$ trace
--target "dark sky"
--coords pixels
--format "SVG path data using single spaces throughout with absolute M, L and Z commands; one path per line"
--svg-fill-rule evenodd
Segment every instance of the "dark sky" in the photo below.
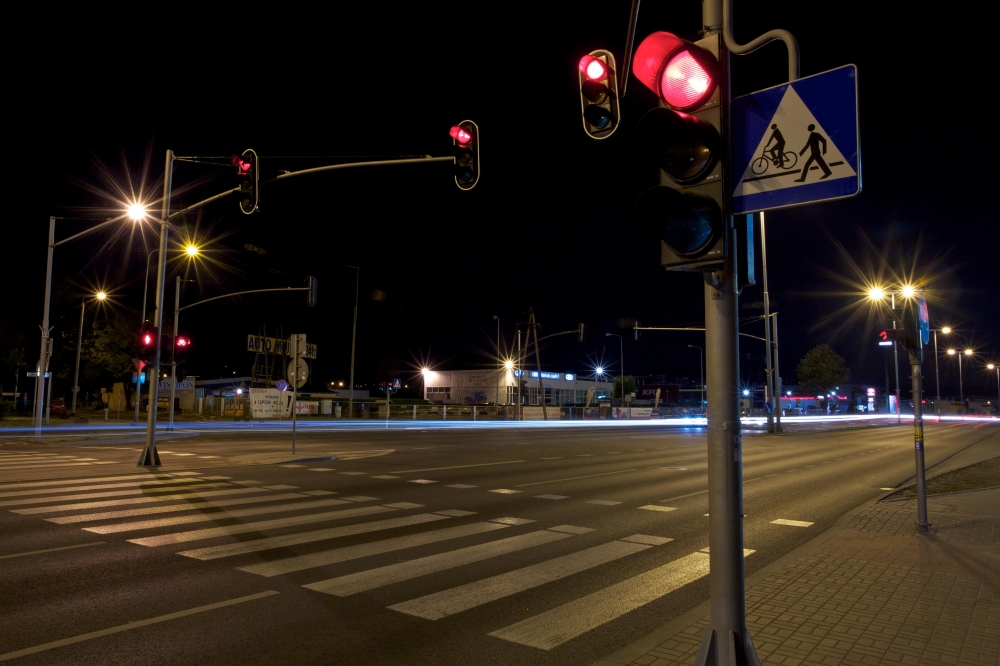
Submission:
M 635 158 L 631 129 L 656 98 L 632 78 L 623 107 L 623 125 L 612 139 L 595 143 L 582 132 L 575 66 L 581 54 L 608 47 L 622 60 L 630 3 L 575 2 L 571 9 L 544 3 L 371 5 L 349 12 L 276 8 L 254 15 L 137 17 L 131 31 L 89 15 L 38 34 L 39 52 L 24 52 L 8 93 L 7 217 L 5 333 L 23 331 L 36 355 L 48 216 L 102 220 L 131 187 L 157 201 L 166 149 L 183 156 L 225 157 L 252 146 L 262 157 L 265 175 L 356 158 L 449 154 L 449 125 L 470 117 L 481 126 L 483 179 L 471 193 L 457 190 L 447 165 L 367 168 L 302 177 L 264 186 L 259 214 L 244 216 L 231 198 L 184 218 L 188 231 L 209 242 L 211 263 L 185 275 L 184 303 L 240 289 L 302 285 L 306 274 L 320 279 L 319 306 L 307 310 L 302 294 L 247 296 L 184 312 L 181 329 L 196 340 L 189 371 L 205 377 L 249 373 L 254 356 L 244 351 L 247 333 L 304 332 L 320 346 L 313 382 L 347 378 L 355 273 L 344 264 L 361 266 L 357 380 L 366 383 L 414 373 L 421 363 L 452 369 L 491 363 L 498 314 L 506 343 L 530 306 L 547 334 L 587 323 L 591 334 L 582 346 L 571 335 L 546 342 L 542 361 L 554 371 L 584 371 L 599 357 L 616 373 L 620 344 L 605 332 L 623 333 L 627 373 L 697 376 L 699 334 L 648 333 L 637 344 L 619 320 L 638 319 L 645 325 L 700 325 L 703 321 L 701 276 L 662 271 L 655 238 L 630 220 L 635 200 L 657 177 Z M 933 326 L 956 326 L 955 340 L 983 352 L 1000 352 L 996 259 L 1000 236 L 993 218 L 997 143 L 987 110 L 988 46 L 947 8 L 924 13 L 857 1 L 816 3 L 736 1 L 735 35 L 741 43 L 775 26 L 791 30 L 800 40 L 803 76 L 854 62 L 859 72 L 864 190 L 858 198 L 773 212 L 767 219 L 771 301 L 780 318 L 782 376 L 792 383 L 798 359 L 815 344 L 829 343 L 845 358 L 857 383 L 882 383 L 883 357 L 873 338 L 883 325 L 860 306 L 860 285 L 868 275 L 925 282 Z M 103 284 L 114 290 L 117 308 L 141 309 L 145 261 L 155 237 L 107 232 L 56 249 L 54 322 L 76 327 L 75 305 L 85 286 Z M 733 61 L 735 96 L 782 83 L 787 70 L 784 47 L 777 42 Z M 179 162 L 174 171 L 174 210 L 235 185 L 232 169 Z M 637 38 L 658 29 L 696 40 L 701 3 L 686 1 L 643 4 Z M 741 340 L 743 379 L 761 378 L 763 344 Z M 993 390 L 992 378 L 967 362 L 964 386 Z M 759 315 L 760 283 L 742 294 L 740 316 Z M 957 385 L 957 368 L 942 359 L 942 382 Z M 89 223 L 67 220 L 58 224 L 60 239 Z M 246 251 L 247 243 L 267 250 L 266 256 Z M 761 336 L 759 322 L 742 330 Z

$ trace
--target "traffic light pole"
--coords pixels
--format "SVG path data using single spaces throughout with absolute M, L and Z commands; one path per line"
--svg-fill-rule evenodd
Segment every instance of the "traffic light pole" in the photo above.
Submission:
M 162 331 L 166 264 L 166 252 L 169 230 L 170 201 L 172 185 L 172 175 L 174 155 L 170 149 L 166 151 L 163 198 L 160 222 L 160 238 L 158 258 L 157 283 L 154 310 L 154 327 L 157 332 Z M 150 373 L 149 402 L 148 408 L 146 442 L 137 465 L 141 467 L 160 467 L 160 462 L 155 443 L 155 433 L 158 397 L 158 387 L 161 359 L 161 336 L 157 333 L 152 367 Z
M 910 351 L 909 355 L 911 367 L 912 381 L 912 398 L 914 406 L 914 430 L 917 506 L 917 527 L 922 531 L 927 531 L 930 525 L 927 512 L 924 451 L 922 393 L 921 351 Z
M 775 398 L 776 382 L 772 362 L 772 342 L 768 285 L 765 223 L 765 213 L 760 212 L 760 225 L 763 284 L 763 294 L 765 325 L 766 353 L 767 381 L 767 394 L 766 399 L 770 408 L 767 412 L 767 433 L 775 433 Z
M 173 334 L 171 340 L 171 381 L 169 405 L 169 416 L 168 431 L 172 431 L 174 424 L 174 413 L 175 409 L 174 404 L 176 388 L 177 374 L 177 365 L 175 356 L 176 352 L 176 341 L 178 334 L 178 326 L 180 303 L 181 277 L 178 275 L 175 282 L 175 307 L 173 321 Z

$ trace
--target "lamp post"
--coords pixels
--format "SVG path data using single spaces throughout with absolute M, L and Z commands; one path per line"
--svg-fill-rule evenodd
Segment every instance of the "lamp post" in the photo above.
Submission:
M 355 355 L 356 333 L 356 326 L 358 314 L 358 299 L 360 271 L 359 267 L 347 265 L 348 268 L 352 268 L 356 270 L 356 295 L 353 315 L 352 332 L 352 343 L 350 369 L 350 386 L 349 403 L 348 418 L 353 418 L 353 393 L 355 389 L 354 380 Z
M 952 328 L 947 326 L 940 329 L 932 329 L 934 342 L 935 369 L 936 389 L 936 394 L 935 411 L 940 415 L 940 409 L 938 405 L 940 401 L 940 393 L 939 372 L 938 357 L 937 334 L 939 331 L 946 335 L 952 333 Z
M 493 319 L 497 321 L 497 342 L 496 346 L 497 350 L 498 368 L 495 399 L 497 407 L 497 413 L 499 417 L 499 391 L 500 375 L 502 371 L 503 365 L 500 355 L 500 321 L 498 316 L 494 314 Z
M 688 348 L 699 348 L 699 353 L 701 378 L 701 382 L 700 386 L 701 390 L 701 400 L 700 402 L 699 411 L 705 408 L 704 389 L 705 391 L 704 376 L 704 372 L 703 355 L 704 351 L 702 347 L 689 344 Z
M 624 403 L 625 397 L 625 382 L 623 346 L 623 337 L 619 334 L 615 334 L 608 332 L 610 333 L 606 333 L 606 337 L 617 336 L 620 340 L 620 349 L 621 365 L 620 363 L 621 391 L 622 395 L 621 397 Z
M 954 349 L 952 348 L 947 350 L 947 354 L 951 356 L 957 356 L 959 363 L 960 387 L 960 401 L 962 405 L 963 413 L 965 408 L 964 395 L 964 391 L 962 375 L 962 355 L 971 356 L 974 354 L 973 349 L 966 348 L 963 353 L 959 353 Z
M 1000 410 L 1000 364 L 989 363 L 986 367 L 991 370 L 993 370 L 996 372 L 997 380 L 998 400 L 997 404 L 998 406 L 998 410 Z
M 81 356 L 85 306 L 87 299 L 83 298 L 81 302 L 81 308 L 76 355 L 72 395 L 71 414 L 75 416 L 79 389 L 79 373 Z M 105 300 L 107 295 L 104 291 L 99 291 L 92 297 L 96 300 L 100 302 Z

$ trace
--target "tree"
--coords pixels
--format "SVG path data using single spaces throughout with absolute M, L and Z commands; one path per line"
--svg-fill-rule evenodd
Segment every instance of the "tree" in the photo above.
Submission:
M 825 394 L 834 389 L 840 384 L 848 382 L 850 377 L 850 370 L 846 365 L 844 359 L 839 355 L 827 344 L 821 344 L 810 350 L 798 363 L 797 372 L 799 382 L 805 389 L 820 394 Z
M 635 393 L 636 388 L 636 383 L 634 377 L 630 376 L 617 376 L 613 382 L 613 398 L 622 399 L 622 383 L 624 380 L 625 392 L 627 394 Z

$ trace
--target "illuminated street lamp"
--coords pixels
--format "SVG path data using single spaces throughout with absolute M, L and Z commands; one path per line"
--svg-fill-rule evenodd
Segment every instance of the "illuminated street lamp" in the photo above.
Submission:
M 939 329 L 932 329 L 934 341 L 935 371 L 937 396 L 935 406 L 940 415 L 940 408 L 937 406 L 940 401 L 940 391 L 939 374 L 938 357 L 937 334 L 939 331 L 946 335 L 950 334 L 953 331 L 951 327 L 946 326 Z
M 71 414 L 75 416 L 79 389 L 79 374 L 81 354 L 85 306 L 88 299 L 84 297 L 81 302 L 81 308 L 76 355 L 74 377 L 72 389 Z M 107 297 L 107 293 L 102 290 L 93 294 L 92 298 L 100 303 L 104 301 Z
M 918 289 L 910 284 L 906 284 L 894 289 L 878 285 L 872 285 L 868 290 L 866 295 L 869 301 L 876 303 L 884 303 L 887 295 L 890 297 L 890 307 L 895 311 L 895 299 L 897 291 L 904 298 L 908 300 L 918 296 Z M 898 342 L 893 339 L 893 351 L 894 355 L 896 408 L 897 416 L 898 420 L 900 416 L 900 395 L 898 349 Z M 893 318 L 893 329 L 897 328 L 895 318 Z
M 989 363 L 986 367 L 990 370 L 994 370 L 996 374 L 997 378 L 998 400 L 997 405 L 1000 410 L 1000 365 L 993 363 Z
M 974 353 L 972 349 L 966 348 L 963 353 L 959 353 L 954 349 L 952 348 L 947 350 L 947 354 L 951 356 L 957 356 L 959 363 L 960 385 L 960 401 L 962 404 L 964 410 L 965 403 L 964 402 L 964 393 L 962 375 L 962 356 L 972 356 Z

